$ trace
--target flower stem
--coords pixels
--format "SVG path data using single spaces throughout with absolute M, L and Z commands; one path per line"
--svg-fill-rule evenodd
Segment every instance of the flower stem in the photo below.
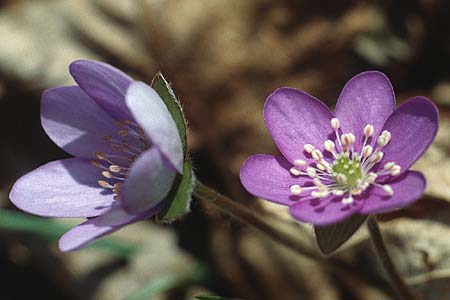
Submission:
M 274 240 L 290 248 L 303 255 L 316 260 L 322 260 L 323 257 L 307 247 L 294 238 L 281 231 L 256 214 L 245 206 L 238 203 L 219 193 L 213 189 L 206 186 L 199 181 L 197 181 L 196 187 L 193 193 L 194 197 L 198 199 L 212 204 L 221 210 L 240 221 L 249 225 L 268 235 Z
M 375 216 L 371 215 L 368 219 L 367 225 L 373 244 L 380 259 L 386 271 L 392 282 L 394 290 L 398 293 L 400 299 L 405 300 L 419 300 L 413 293 L 407 285 L 399 273 L 394 264 L 389 254 L 385 243 L 379 227 Z

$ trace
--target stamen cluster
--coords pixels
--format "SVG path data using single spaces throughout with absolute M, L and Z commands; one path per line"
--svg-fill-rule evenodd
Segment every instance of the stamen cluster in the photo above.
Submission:
M 381 185 L 376 182 L 377 177 L 385 175 L 390 176 L 396 176 L 400 174 L 401 170 L 400 166 L 393 162 L 389 162 L 385 163 L 382 169 L 376 172 L 372 171 L 375 165 L 379 164 L 383 158 L 384 154 L 381 150 L 391 141 L 391 133 L 386 129 L 377 137 L 375 149 L 369 143 L 372 139 L 375 131 L 373 125 L 368 124 L 363 128 L 364 140 L 360 150 L 355 150 L 355 135 L 349 132 L 339 135 L 340 123 L 339 119 L 332 117 L 330 123 L 336 137 L 335 141 L 327 140 L 323 143 L 324 150 L 331 154 L 332 161 L 325 157 L 324 153 L 313 145 L 307 143 L 303 147 L 304 151 L 310 155 L 315 162 L 309 165 L 305 160 L 300 159 L 294 160 L 294 166 L 290 169 L 290 173 L 294 176 L 307 176 L 311 178 L 314 185 L 306 187 L 295 184 L 290 186 L 290 191 L 292 195 L 300 196 L 306 192 L 315 198 L 324 198 L 332 195 L 344 197 L 341 199 L 343 205 L 349 205 L 356 201 L 354 197 L 360 195 L 371 186 L 382 188 L 387 195 L 393 195 L 394 192 L 391 186 L 386 184 Z
M 109 144 L 113 154 L 108 154 L 101 152 L 95 152 L 96 159 L 90 162 L 92 165 L 101 169 L 101 174 L 105 179 L 99 180 L 97 181 L 98 185 L 113 192 L 115 200 L 119 200 L 121 187 L 126 178 L 131 165 L 140 154 L 151 147 L 151 144 L 145 135 L 141 127 L 134 122 L 127 120 L 122 121 L 117 121 L 113 124 L 118 127 L 117 138 L 110 135 L 103 137 L 104 141 Z

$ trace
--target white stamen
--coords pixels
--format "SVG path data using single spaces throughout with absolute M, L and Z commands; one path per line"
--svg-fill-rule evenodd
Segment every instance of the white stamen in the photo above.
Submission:
M 330 122 L 331 123 L 331 127 L 335 130 L 339 129 L 340 127 L 340 121 L 336 118 L 332 118 Z
M 353 199 L 351 195 L 348 196 L 350 197 L 344 198 L 342 200 L 342 204 L 347 205 L 351 204 L 353 203 Z
M 316 170 L 314 168 L 310 167 L 309 166 L 306 170 L 307 174 L 310 178 L 315 178 L 317 175 Z
M 342 196 L 344 193 L 344 191 L 340 190 L 333 190 L 332 194 L 333 192 L 333 195 L 339 196 Z
M 300 195 L 302 193 L 302 189 L 300 185 L 295 184 L 295 185 L 290 186 L 290 190 L 291 194 L 296 195 Z
M 306 161 L 301 159 L 298 159 L 294 160 L 294 165 L 297 167 L 305 166 L 306 165 Z
M 394 165 L 391 169 L 390 175 L 395 176 L 400 174 L 401 172 L 401 167 L 398 165 Z
M 366 158 L 370 156 L 373 152 L 373 147 L 369 145 L 365 145 L 367 146 L 364 146 L 363 151 L 363 157 Z
M 314 160 L 319 161 L 322 159 L 323 159 L 323 155 L 321 151 L 317 149 L 314 149 L 311 154 Z
M 304 146 L 304 150 L 308 153 L 312 153 L 314 150 L 315 149 L 313 145 L 309 144 L 305 144 Z
M 364 128 L 364 136 L 367 138 L 372 137 L 374 133 L 374 129 L 373 125 L 369 124 L 367 124 Z
M 110 171 L 114 173 L 118 173 L 123 169 L 120 166 L 116 165 L 110 165 L 109 168 Z
M 395 166 L 395 163 L 393 162 L 389 162 L 385 164 L 383 168 L 386 170 L 390 169 Z
M 387 185 L 382 185 L 382 189 L 386 192 L 387 195 L 392 196 L 394 192 L 393 191 L 392 187 L 391 186 L 386 184 Z
M 329 152 L 333 153 L 335 149 L 335 144 L 334 142 L 330 140 L 326 140 L 324 143 L 324 148 Z
M 294 176 L 299 176 L 303 173 L 302 172 L 294 167 L 290 168 L 290 173 Z

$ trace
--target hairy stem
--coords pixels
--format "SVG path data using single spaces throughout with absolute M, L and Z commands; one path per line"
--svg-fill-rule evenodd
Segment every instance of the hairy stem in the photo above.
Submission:
M 418 300 L 419 298 L 412 292 L 403 279 L 396 268 L 390 256 L 383 238 L 375 216 L 371 215 L 368 219 L 367 226 L 374 246 L 377 254 L 391 281 L 394 289 L 402 300 Z
M 303 255 L 316 260 L 322 260 L 323 257 L 304 245 L 299 241 L 276 228 L 258 215 L 245 206 L 238 203 L 210 188 L 198 181 L 195 189 L 193 195 L 199 200 L 205 201 L 215 206 L 224 212 L 244 223 L 249 225 L 268 235 L 274 240 L 290 248 Z

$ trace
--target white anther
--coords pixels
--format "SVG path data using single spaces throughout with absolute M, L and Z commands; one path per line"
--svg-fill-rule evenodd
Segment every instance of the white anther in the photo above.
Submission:
M 296 195 L 300 195 L 302 193 L 302 189 L 300 185 L 295 185 L 297 184 L 290 186 L 290 190 L 291 194 Z
M 395 176 L 400 174 L 401 172 L 401 167 L 398 165 L 394 165 L 391 169 L 390 175 Z
M 346 133 L 341 135 L 341 141 L 344 146 L 350 146 L 354 144 L 355 140 L 355 136 L 351 133 Z
M 319 161 L 323 158 L 323 155 L 321 151 L 317 149 L 314 149 L 311 154 L 314 160 Z
M 359 188 L 356 187 L 352 189 L 351 192 L 352 195 L 360 195 L 362 193 L 362 189 L 360 188 Z
M 113 177 L 111 173 L 107 171 L 102 171 L 101 175 L 102 173 L 102 177 L 103 176 L 106 178 L 111 179 Z
M 393 191 L 392 187 L 389 185 L 383 185 L 382 188 L 385 192 L 387 195 L 392 196 L 394 192 Z
M 319 163 L 316 163 L 317 168 L 322 171 L 325 171 L 326 169 L 326 168 L 322 163 L 318 162 Z
M 295 176 L 299 176 L 303 173 L 302 172 L 294 167 L 291 167 L 293 168 L 289 168 L 291 169 L 289 170 L 292 175 Z
M 344 193 L 344 191 L 340 190 L 333 190 L 332 194 L 333 192 L 333 195 L 339 196 L 342 196 Z
M 364 136 L 367 138 L 371 137 L 374 133 L 374 129 L 373 125 L 369 124 L 367 124 L 364 128 Z
M 363 157 L 367 158 L 368 157 L 373 153 L 373 147 L 369 145 L 365 145 L 367 146 L 364 146 L 363 151 Z
M 98 185 L 104 188 L 113 188 L 108 182 L 103 180 L 99 180 L 98 182 L 97 180 Z
M 336 176 L 336 179 L 337 183 L 342 184 L 346 184 L 347 182 L 347 178 L 344 174 L 340 173 Z
M 332 118 L 330 122 L 331 123 L 331 127 L 335 130 L 338 130 L 336 129 L 340 128 L 340 121 L 336 118 Z
M 381 133 L 384 137 L 385 135 L 386 142 L 388 143 L 391 139 L 391 133 L 387 130 L 385 130 Z
M 353 199 L 352 196 L 348 196 L 350 197 L 344 198 L 342 200 L 342 204 L 347 205 L 351 204 L 353 203 Z
M 377 154 L 375 156 L 374 162 L 378 163 L 379 162 L 383 159 L 384 155 L 384 153 L 382 152 L 377 152 Z
M 306 170 L 307 174 L 310 178 L 315 178 L 317 175 L 316 170 L 314 168 L 310 167 L 309 166 Z
M 312 153 L 314 150 L 315 149 L 313 145 L 309 144 L 305 144 L 304 146 L 304 150 L 308 153 Z
M 120 166 L 116 165 L 111 165 L 110 167 L 109 165 L 109 170 L 112 172 L 116 173 L 120 172 L 122 168 Z
M 324 143 L 324 148 L 329 152 L 334 152 L 335 148 L 335 144 L 334 142 L 330 140 L 326 140 Z
M 378 175 L 376 173 L 372 172 L 371 172 L 367 174 L 366 177 L 366 182 L 370 183 L 368 184 L 375 182 L 376 179 Z
M 298 159 L 294 160 L 294 165 L 298 167 L 304 166 L 306 165 L 306 161 L 301 159 Z
M 395 163 L 393 162 L 389 162 L 385 164 L 383 168 L 386 170 L 390 169 L 395 166 Z
M 317 177 L 313 179 L 313 183 L 317 186 L 319 187 L 323 187 L 324 186 L 322 182 L 321 182 L 319 178 L 317 178 Z
M 311 197 L 312 196 L 316 198 L 324 198 L 328 196 L 329 195 L 329 191 L 327 190 L 323 190 L 321 191 L 314 191 L 311 193 Z
M 380 135 L 377 140 L 377 144 L 379 147 L 383 147 L 387 145 L 388 142 L 386 136 L 382 135 Z

